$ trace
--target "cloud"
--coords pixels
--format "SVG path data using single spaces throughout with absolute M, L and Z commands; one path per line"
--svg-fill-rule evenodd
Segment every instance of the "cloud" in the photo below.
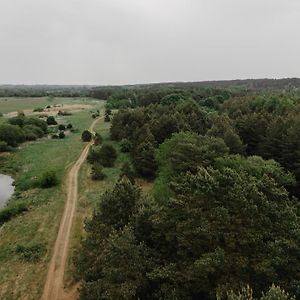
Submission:
M 163 0 L 63 0 L 1 0 L 0 5 L 0 83 L 70 83 L 112 84 L 165 81 L 179 81 L 242 78 L 300 76 L 300 61 L 298 57 L 300 43 L 298 38 L 300 25 L 300 2 L 296 0 Z

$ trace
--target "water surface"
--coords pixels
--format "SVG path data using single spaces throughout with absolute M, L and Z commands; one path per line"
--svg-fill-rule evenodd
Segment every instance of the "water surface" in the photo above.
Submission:
M 0 174 L 0 209 L 4 207 L 14 191 L 13 180 L 10 176 Z

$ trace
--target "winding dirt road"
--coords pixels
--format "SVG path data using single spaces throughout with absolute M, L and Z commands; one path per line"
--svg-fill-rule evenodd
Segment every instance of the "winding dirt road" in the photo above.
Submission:
M 91 141 L 84 149 L 78 159 L 69 172 L 67 180 L 67 198 L 64 210 L 55 244 L 52 258 L 49 267 L 42 297 L 42 300 L 53 300 L 72 299 L 76 298 L 76 290 L 67 295 L 64 289 L 64 276 L 68 253 L 70 237 L 73 220 L 75 214 L 78 190 L 78 173 L 87 156 L 90 147 L 92 143 Z M 89 130 L 93 132 L 94 126 L 99 119 L 96 119 L 91 125 Z

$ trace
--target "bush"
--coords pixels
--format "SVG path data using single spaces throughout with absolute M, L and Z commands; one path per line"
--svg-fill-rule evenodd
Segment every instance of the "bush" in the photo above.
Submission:
M 120 148 L 121 152 L 126 153 L 130 152 L 132 146 L 130 141 L 127 139 L 125 138 L 121 140 L 120 144 Z
M 112 167 L 117 157 L 117 153 L 115 149 L 112 145 L 106 144 L 105 144 L 101 147 L 93 147 L 91 148 L 87 158 L 88 162 L 92 164 L 95 163 L 100 163 L 102 166 L 107 167 Z
M 61 123 L 58 127 L 58 128 L 60 131 L 64 131 L 66 128 L 66 126 L 62 124 Z
M 36 108 L 32 111 L 35 112 L 42 112 L 45 110 L 42 108 Z
M 25 118 L 24 119 L 24 126 L 27 125 L 32 125 L 38 127 L 45 133 L 47 132 L 47 123 L 43 120 L 37 119 L 39 118 L 31 117 L 27 117 Z
M 7 124 L 4 124 L 0 125 L 0 141 L 3 141 L 7 143 L 7 145 L 14 147 L 18 146 L 17 145 L 25 140 L 23 133 L 20 127 L 15 125 Z
M 53 116 L 49 116 L 47 119 L 47 124 L 50 125 L 57 125 L 57 123 L 54 117 Z
M 91 171 L 92 179 L 95 180 L 101 180 L 105 179 L 106 175 L 103 172 L 103 166 L 101 165 L 102 164 L 96 163 L 92 166 L 92 173 Z
M 106 122 L 110 122 L 110 116 L 109 115 L 105 115 L 104 121 Z
M 49 188 L 54 186 L 58 184 L 58 179 L 56 173 L 53 171 L 48 171 L 44 173 L 39 181 L 39 186 L 42 188 Z
M 122 165 L 121 170 L 121 177 L 125 176 L 129 179 L 132 184 L 136 183 L 135 182 L 135 179 L 136 175 L 134 170 L 132 166 L 129 162 L 126 162 Z
M 27 125 L 23 127 L 23 132 L 26 140 L 29 141 L 33 141 L 37 139 L 37 138 L 41 138 L 44 134 L 44 133 L 41 128 L 38 127 L 34 125 Z
M 7 152 L 11 150 L 7 143 L 3 141 L 0 141 L 0 152 Z
M 95 133 L 94 138 L 94 145 L 100 145 L 101 144 L 103 140 L 102 136 L 98 133 Z
M 28 211 L 28 209 L 25 203 L 21 202 L 20 202 L 13 205 L 5 207 L 4 209 L 0 210 L 0 225 L 1 225 L 8 221 L 15 216 L 16 216 L 22 213 L 23 212 Z
M 73 126 L 70 122 L 67 126 L 67 129 L 69 129 L 73 128 Z
M 56 134 L 54 134 L 50 137 L 53 139 L 59 139 L 59 136 Z
M 62 131 L 61 131 L 58 136 L 60 139 L 64 139 L 65 137 L 65 133 Z
M 86 130 L 84 130 L 81 137 L 82 139 L 82 141 L 86 142 L 90 142 L 92 138 L 92 133 L 90 131 Z
M 21 258 L 28 262 L 37 262 L 46 251 L 46 247 L 42 244 L 31 244 L 33 245 L 25 246 L 21 245 L 17 245 L 16 249 L 16 253 L 20 254 Z

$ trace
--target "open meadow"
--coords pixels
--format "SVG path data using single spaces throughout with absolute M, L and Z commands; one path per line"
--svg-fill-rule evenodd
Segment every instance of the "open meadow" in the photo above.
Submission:
M 68 171 L 80 154 L 85 144 L 80 140 L 81 132 L 89 127 L 93 120 L 90 111 L 85 109 L 67 116 L 57 117 L 57 122 L 65 124 L 73 124 L 74 132 L 67 133 L 65 139 L 52 139 L 45 137 L 34 142 L 26 142 L 12 152 L 0 155 L 0 173 L 7 173 L 13 176 L 17 185 L 16 192 L 8 203 L 8 207 L 20 202 L 24 203 L 29 210 L 0 226 L 0 299 L 38 299 L 41 295 L 46 276 L 48 263 L 52 253 L 52 249 L 57 233 L 65 202 L 65 178 Z M 6 113 L 23 110 L 31 110 L 37 107 L 43 107 L 56 104 L 90 104 L 92 108 L 102 110 L 103 102 L 90 99 L 73 99 L 51 98 L 50 102 L 48 98 L 15 99 L 0 100 L 1 111 Z M 57 174 L 60 184 L 47 189 L 32 188 L 32 183 L 42 175 L 47 169 L 53 171 Z M 3 123 L 7 118 L 1 117 Z

